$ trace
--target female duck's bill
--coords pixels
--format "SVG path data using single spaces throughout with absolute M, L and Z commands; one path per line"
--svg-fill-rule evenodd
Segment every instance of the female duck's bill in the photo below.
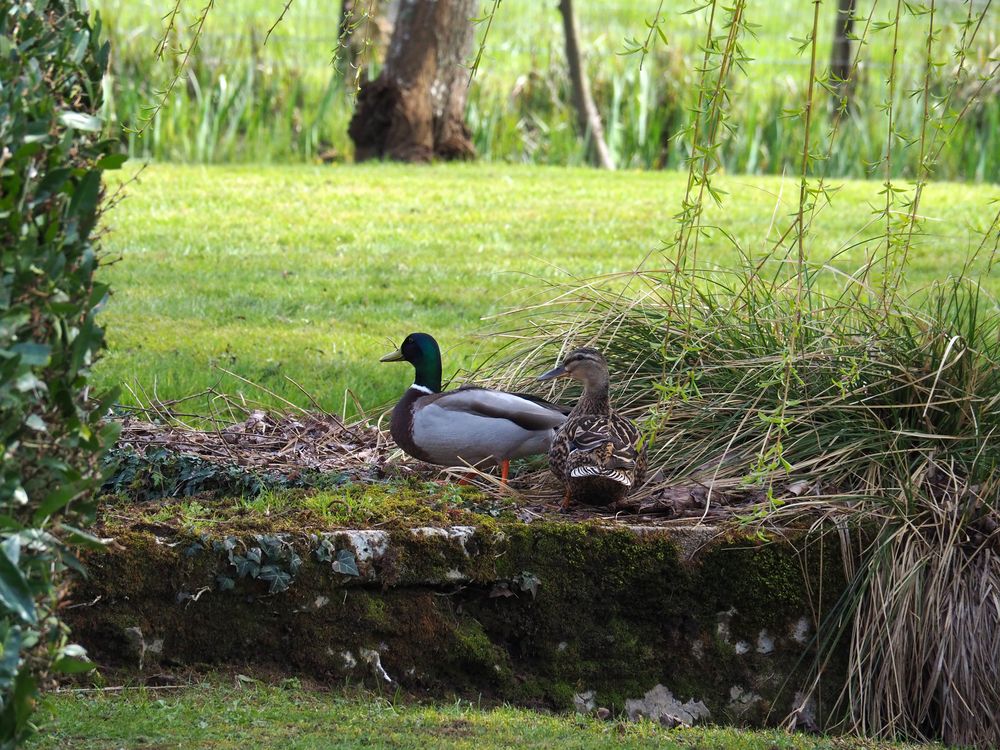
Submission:
M 545 381 L 562 377 L 568 377 L 569 373 L 563 365 L 560 365 L 555 368 L 537 377 L 537 381 Z

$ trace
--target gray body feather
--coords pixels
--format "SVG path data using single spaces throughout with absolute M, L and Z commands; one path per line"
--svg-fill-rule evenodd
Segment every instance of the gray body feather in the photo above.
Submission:
M 557 430 L 568 417 L 555 408 L 509 393 L 478 388 L 463 388 L 458 390 L 421 396 L 403 408 L 410 408 L 410 434 L 397 442 L 419 449 L 418 457 L 439 465 L 458 466 L 468 464 L 483 468 L 493 466 L 503 460 L 547 453 Z

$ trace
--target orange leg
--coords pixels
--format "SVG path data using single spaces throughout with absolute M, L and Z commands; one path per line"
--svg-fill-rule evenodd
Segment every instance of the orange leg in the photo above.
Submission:
M 569 489 L 567 488 L 565 491 L 563 500 L 560 504 L 560 509 L 563 511 L 567 511 L 571 504 Z
M 509 459 L 503 459 L 501 463 L 501 484 L 507 484 L 508 477 L 509 473 L 509 467 L 510 463 Z

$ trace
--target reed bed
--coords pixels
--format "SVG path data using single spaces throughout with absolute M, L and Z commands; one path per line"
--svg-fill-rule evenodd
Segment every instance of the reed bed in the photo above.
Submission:
M 250 0 L 213 9 L 182 75 L 141 137 L 121 127 L 138 125 L 170 80 L 176 59 L 169 53 L 158 61 L 152 52 L 163 31 L 165 7 L 119 0 L 101 0 L 96 6 L 104 16 L 114 51 L 105 97 L 110 132 L 126 139 L 131 157 L 190 162 L 305 162 L 350 160 L 353 150 L 345 131 L 352 112 L 355 73 L 330 62 L 337 54 L 338 3 L 297 0 L 271 32 L 284 4 Z M 709 10 L 659 16 L 668 45 L 656 43 L 639 55 L 633 37 L 656 17 L 656 5 L 605 1 L 581 4 L 580 15 L 588 72 L 616 165 L 637 168 L 683 168 L 691 153 L 675 137 L 696 105 L 703 30 Z M 487 36 L 484 23 L 478 33 L 486 45 L 469 92 L 467 117 L 479 155 L 486 160 L 554 164 L 586 164 L 586 153 L 576 134 L 557 12 L 544 4 L 501 5 Z M 731 88 L 730 114 L 742 124 L 736 136 L 720 146 L 719 163 L 727 172 L 780 174 L 793 169 L 801 152 L 802 132 L 791 117 L 801 106 L 803 69 L 809 67 L 799 48 L 811 15 L 810 4 L 792 0 L 750 6 L 746 62 L 752 76 Z M 1000 100 L 994 80 L 987 91 L 976 93 L 981 76 L 991 73 L 1000 27 L 994 15 L 985 17 L 950 105 L 957 111 L 976 99 L 937 159 L 936 177 L 946 179 L 991 180 L 1000 172 Z M 837 148 L 829 157 L 829 174 L 867 178 L 880 160 L 881 141 L 873 136 L 884 118 L 886 92 L 884 84 L 894 40 L 886 3 L 858 2 L 856 33 L 871 19 L 864 60 L 855 74 Z M 922 101 L 911 94 L 922 87 L 920 36 L 901 36 L 893 102 L 899 132 L 913 137 L 923 117 Z M 969 10 L 965 2 L 938 3 L 940 44 L 953 44 L 960 38 Z M 168 37 L 167 51 L 187 51 L 201 4 L 185 3 Z M 818 50 L 823 60 L 829 54 L 835 8 L 827 2 L 819 28 Z M 838 109 L 833 83 L 827 79 L 825 114 L 811 125 L 814 137 L 828 128 Z M 942 97 L 956 74 L 953 60 L 933 70 L 932 93 Z M 919 152 L 910 148 L 893 164 L 893 176 L 913 176 L 918 166 Z M 374 76 L 387 28 L 376 35 L 374 61 L 360 73 Z

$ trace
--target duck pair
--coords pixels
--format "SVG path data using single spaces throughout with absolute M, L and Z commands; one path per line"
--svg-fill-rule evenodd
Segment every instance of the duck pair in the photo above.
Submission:
M 407 361 L 415 368 L 415 380 L 393 409 L 390 432 L 398 446 L 411 456 L 430 463 L 449 466 L 468 465 L 485 468 L 501 464 L 501 481 L 507 481 L 510 459 L 548 452 L 550 468 L 565 488 L 563 507 L 574 501 L 594 505 L 611 505 L 628 495 L 631 490 L 641 484 L 645 471 L 645 449 L 640 447 L 640 433 L 634 424 L 613 410 L 609 395 L 609 373 L 605 358 L 594 348 L 575 349 L 555 368 L 537 378 L 544 381 L 567 376 L 583 383 L 583 393 L 572 410 L 531 395 L 467 386 L 448 392 L 441 392 L 441 350 L 433 337 L 425 333 L 414 333 L 407 336 L 398 350 L 381 358 L 382 362 Z

